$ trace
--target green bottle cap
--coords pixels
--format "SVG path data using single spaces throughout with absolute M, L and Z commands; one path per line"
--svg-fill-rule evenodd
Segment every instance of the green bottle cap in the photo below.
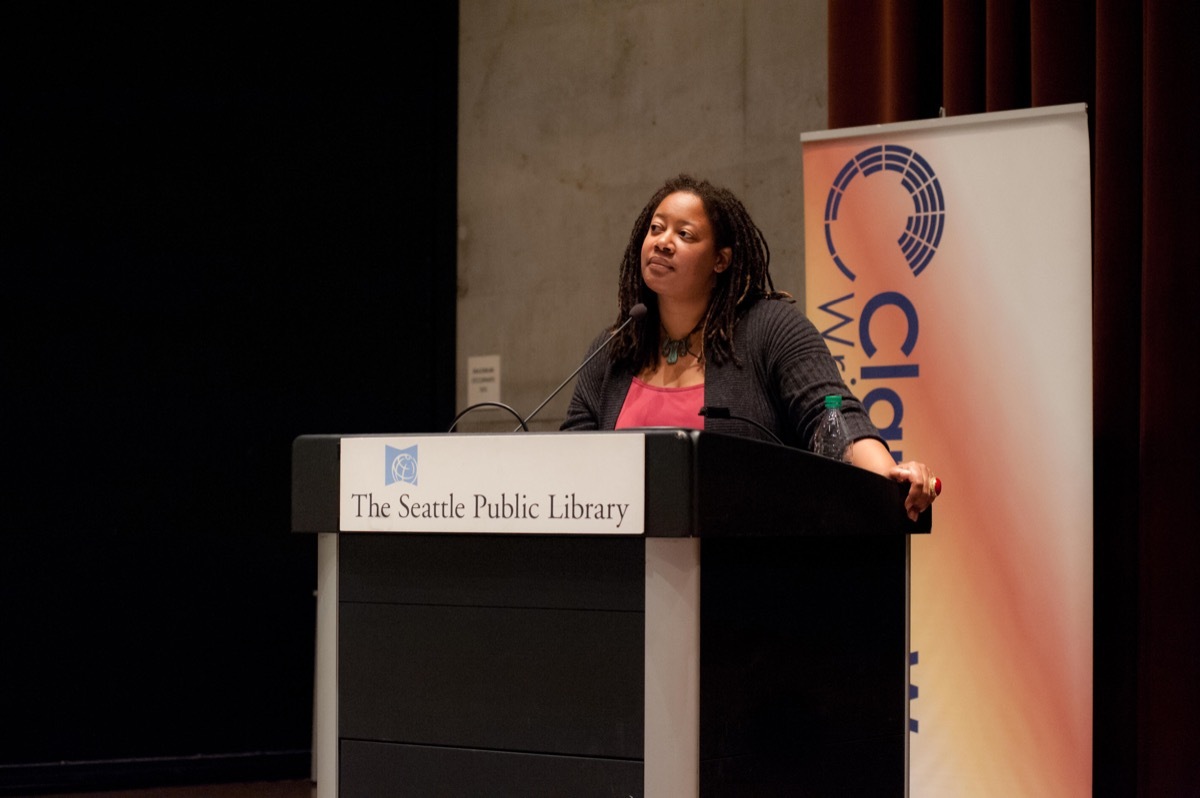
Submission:
M 840 409 L 842 402 L 842 397 L 839 395 L 827 395 L 824 400 L 824 405 L 826 409 Z

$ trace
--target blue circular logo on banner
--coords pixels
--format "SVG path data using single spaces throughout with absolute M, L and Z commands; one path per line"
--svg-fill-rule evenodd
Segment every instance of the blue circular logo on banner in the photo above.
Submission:
M 878 145 L 864 150 L 856 155 L 842 168 L 831 187 L 825 207 L 824 224 L 826 244 L 836 266 L 848 279 L 853 280 L 857 277 L 839 255 L 834 239 L 834 228 L 844 194 L 854 179 L 860 174 L 865 178 L 882 171 L 898 172 L 901 176 L 901 184 L 909 193 L 913 203 L 913 212 L 909 215 L 906 227 L 899 237 L 897 243 L 914 276 L 919 275 L 930 262 L 941 239 L 944 225 L 945 205 L 940 183 L 927 161 L 910 148 L 897 145 Z

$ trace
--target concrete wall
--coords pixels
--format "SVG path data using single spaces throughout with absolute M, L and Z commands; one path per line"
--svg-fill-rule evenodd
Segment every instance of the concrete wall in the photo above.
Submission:
M 803 299 L 803 232 L 799 134 L 826 128 L 826 0 L 729 0 L 722 2 L 643 0 L 460 0 L 458 208 L 457 407 L 468 404 L 466 373 L 468 356 L 501 355 L 501 400 L 527 416 L 579 363 L 593 337 L 616 318 L 616 273 L 636 215 L 664 178 L 684 171 L 727 186 L 742 198 L 771 245 L 776 286 Z M 470 413 L 459 426 L 463 430 L 510 429 L 517 424 L 510 414 L 490 409 Z M 564 415 L 571 384 L 538 415 L 534 429 L 556 428 Z

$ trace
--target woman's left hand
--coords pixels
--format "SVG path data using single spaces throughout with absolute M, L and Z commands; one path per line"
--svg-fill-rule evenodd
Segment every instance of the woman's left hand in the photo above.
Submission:
M 915 461 L 910 461 L 897 465 L 888 450 L 881 441 L 873 438 L 866 438 L 855 441 L 852 450 L 852 462 L 858 466 L 897 481 L 910 483 L 910 488 L 905 500 L 905 509 L 910 519 L 915 522 L 920 514 L 929 508 L 941 490 L 941 480 L 934 476 L 931 470 L 926 464 Z
M 933 475 L 931 470 L 926 464 L 915 461 L 909 461 L 893 467 L 887 476 L 895 481 L 911 483 L 905 502 L 905 509 L 910 519 L 916 521 L 920 513 L 928 509 L 941 491 L 942 487 L 940 479 Z

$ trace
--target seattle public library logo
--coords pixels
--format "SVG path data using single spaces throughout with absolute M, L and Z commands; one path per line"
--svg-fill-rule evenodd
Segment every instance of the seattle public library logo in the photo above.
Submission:
M 400 449 L 390 446 L 385 446 L 385 486 L 400 482 L 410 484 L 414 486 L 418 485 L 418 448 L 416 444 L 405 449 Z

